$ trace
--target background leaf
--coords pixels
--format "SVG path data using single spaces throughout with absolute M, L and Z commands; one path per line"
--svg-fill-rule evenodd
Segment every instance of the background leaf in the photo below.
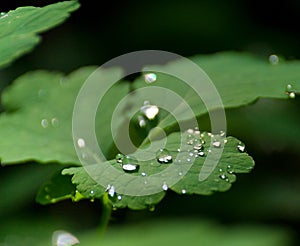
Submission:
M 24 162 L 30 160 L 35 160 L 41 163 L 52 162 L 80 164 L 73 145 L 72 132 L 72 116 L 74 104 L 79 90 L 89 75 L 95 71 L 95 67 L 84 67 L 72 73 L 68 76 L 64 76 L 60 73 L 42 71 L 30 72 L 20 77 L 15 81 L 13 86 L 9 87 L 3 94 L 2 100 L 3 104 L 7 111 L 0 116 L 0 134 L 2 141 L 0 143 L 0 153 L 2 164 L 10 164 Z M 110 131 L 110 122 L 106 120 L 111 117 L 112 111 L 108 110 L 102 110 L 98 115 L 99 119 L 97 121 L 101 130 L 98 134 L 103 143 L 104 149 L 109 147 L 112 143 L 112 139 Z M 108 92 L 106 97 L 111 98 L 112 94 L 117 103 L 119 98 L 127 94 L 129 87 L 127 83 L 119 83 Z M 107 109 L 114 106 L 107 98 L 102 105 L 104 109 Z M 118 73 L 118 69 L 107 70 L 107 75 Z
M 17 58 L 33 49 L 33 47 L 39 43 L 40 39 L 37 34 L 47 30 L 63 22 L 67 18 L 69 17 L 69 13 L 79 8 L 79 5 L 77 1 L 65 1 L 40 8 L 34 7 L 21 7 L 0 16 L 0 51 L 1 55 L 0 60 L 0 67 L 4 67 Z

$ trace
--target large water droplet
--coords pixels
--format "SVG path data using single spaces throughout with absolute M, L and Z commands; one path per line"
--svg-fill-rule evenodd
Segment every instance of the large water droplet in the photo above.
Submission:
M 41 125 L 43 128 L 47 128 L 49 125 L 49 123 L 47 119 L 42 119 L 41 121 Z
M 86 146 L 85 141 L 84 139 L 80 138 L 77 140 L 77 144 L 79 148 L 84 148 Z
M 150 84 L 156 82 L 157 78 L 157 75 L 154 73 L 148 73 L 144 75 L 144 79 L 147 84 Z
M 130 156 L 125 156 L 122 160 L 122 167 L 125 172 L 137 172 L 139 169 L 138 161 L 134 158 Z
M 122 200 L 122 196 L 120 195 L 119 194 L 117 198 L 119 201 Z
M 79 241 L 75 236 L 68 232 L 64 231 L 55 231 L 52 236 L 52 244 L 58 246 L 71 246 L 79 243 Z
M 157 160 L 160 163 L 165 164 L 172 163 L 172 157 L 170 153 L 167 149 L 159 149 L 156 154 Z
M 165 191 L 169 190 L 168 189 L 168 185 L 164 182 L 162 186 L 162 189 Z
M 131 164 L 123 164 L 122 167 L 125 172 L 137 172 L 139 168 L 139 165 Z
M 237 146 L 237 148 L 240 152 L 244 152 L 245 150 L 245 144 L 241 142 L 239 142 Z
M 269 61 L 271 65 L 278 65 L 279 61 L 279 57 L 277 55 L 273 54 L 269 56 Z
M 150 105 L 149 101 L 145 101 L 144 104 L 145 105 L 141 107 L 140 111 L 150 120 L 154 119 L 157 115 L 159 112 L 159 108 L 155 105 Z

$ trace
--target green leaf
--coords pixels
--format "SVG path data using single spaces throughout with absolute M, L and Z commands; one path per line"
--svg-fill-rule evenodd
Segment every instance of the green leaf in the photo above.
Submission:
M 200 55 L 189 58 L 200 67 L 209 77 L 216 88 L 219 94 L 225 109 L 239 107 L 253 103 L 260 98 L 267 98 L 288 99 L 289 96 L 286 90 L 289 83 L 298 94 L 300 90 L 300 76 L 299 72 L 300 66 L 300 61 L 286 61 L 280 60 L 279 64 L 275 65 L 270 64 L 267 59 L 263 60 L 253 55 L 234 52 L 221 52 L 211 55 Z M 157 80 L 155 83 L 146 84 L 142 77 L 136 80 L 134 84 L 137 89 L 145 86 L 149 88 L 154 86 L 163 87 L 176 93 L 184 99 L 190 106 L 197 117 L 207 113 L 208 110 L 202 100 L 196 92 L 192 90 L 190 86 L 177 78 L 164 74 L 158 73 Z M 147 69 L 155 71 L 160 70 L 171 71 L 174 75 L 178 71 L 183 74 L 192 79 L 194 72 L 184 61 L 180 60 L 161 65 L 147 66 Z M 176 125 L 176 119 L 169 114 L 160 116 L 159 127 L 172 131 Z M 211 105 L 217 105 L 215 91 L 213 90 L 206 90 L 205 84 L 203 84 L 203 96 L 205 96 L 206 102 Z M 192 117 L 180 101 L 177 105 L 174 105 L 181 121 L 188 120 Z M 135 96 L 139 99 L 140 95 L 138 90 Z M 209 108 L 210 111 L 218 108 Z M 199 78 L 199 84 L 201 85 L 201 78 Z M 184 81 L 188 83 L 191 81 Z
M 63 22 L 67 18 L 69 17 L 69 13 L 78 9 L 79 5 L 78 1 L 67 1 L 49 5 L 42 8 L 34 7 L 20 7 L 1 16 L 0 21 L 0 51 L 1 55 L 0 60 L 0 67 L 4 67 L 17 58 L 33 49 L 33 47 L 39 43 L 40 39 L 37 34 L 47 30 Z
M 61 175 L 61 170 L 52 175 L 51 179 L 45 182 L 40 188 L 36 197 L 36 201 L 42 204 L 56 203 L 56 202 L 67 199 L 74 199 L 79 196 L 78 192 L 76 195 L 76 188 L 71 181 L 70 177 Z
M 199 175 L 206 159 L 214 160 L 220 152 L 221 148 L 217 147 L 212 147 L 211 143 L 216 136 L 209 134 L 203 133 L 201 137 L 196 135 L 192 137 L 193 144 L 181 143 L 180 137 L 184 139 L 191 137 L 190 133 L 181 134 L 177 132 L 170 134 L 167 138 L 166 148 L 170 153 L 173 160 L 171 164 L 161 164 L 157 161 L 156 152 L 140 149 L 130 156 L 139 160 L 141 156 L 148 156 L 150 159 L 146 161 L 139 161 L 137 165 L 140 165 L 138 172 L 131 174 L 135 177 L 142 177 L 145 183 L 137 185 L 133 179 L 129 179 L 126 184 L 121 177 L 126 175 L 117 161 L 113 161 L 106 163 L 99 163 L 89 167 L 77 167 L 63 170 L 63 174 L 73 175 L 72 182 L 76 184 L 79 192 L 87 198 L 91 198 L 91 194 L 97 198 L 101 198 L 105 191 L 105 187 L 99 183 L 111 173 L 109 166 L 119 169 L 120 173 L 117 179 L 111 178 L 111 183 L 106 185 L 115 187 L 115 194 L 111 195 L 111 201 L 114 207 L 119 208 L 127 206 L 133 209 L 143 209 L 156 204 L 162 199 L 167 189 L 172 190 L 179 194 L 192 194 L 209 195 L 216 191 L 224 191 L 228 190 L 236 179 L 235 173 L 247 173 L 254 167 L 254 161 L 248 154 L 238 150 L 239 141 L 232 137 L 222 138 L 220 143 L 224 148 L 222 155 L 216 166 L 206 180 L 199 182 Z M 200 140 L 205 142 L 203 150 L 204 157 L 195 155 L 195 147 L 199 145 Z M 149 185 L 157 187 L 161 191 L 150 195 L 141 195 L 143 191 L 148 189 Z M 161 176 L 150 183 L 151 176 L 163 173 L 164 170 L 168 171 L 166 176 Z M 127 191 L 134 189 L 136 196 L 123 195 L 123 191 Z M 163 144 L 164 140 L 161 140 L 151 143 L 156 146 Z M 166 170 L 172 165 L 173 171 Z M 90 177 L 88 173 L 92 173 L 94 177 Z M 101 166 L 108 165 L 108 167 L 102 168 Z M 167 184 L 172 181 L 172 185 Z M 88 172 L 84 169 L 88 169 Z
M 18 78 L 13 84 L 13 86 L 7 88 L 2 96 L 2 102 L 7 112 L 1 114 L 0 119 L 0 155 L 2 164 L 12 164 L 25 162 L 31 160 L 35 160 L 40 163 L 57 162 L 65 164 L 81 164 L 73 147 L 72 130 L 72 114 L 77 95 L 81 87 L 90 74 L 95 71 L 96 67 L 84 67 L 72 73 L 68 76 L 64 76 L 60 73 L 41 71 L 30 72 Z M 103 142 L 102 144 L 104 153 L 112 143 L 112 139 L 110 131 L 110 122 L 106 120 L 111 118 L 112 111 L 101 109 L 97 119 L 98 124 L 101 126 L 98 136 Z M 114 97 L 116 101 L 126 95 L 130 86 L 126 83 L 120 83 L 110 89 L 104 99 L 102 104 L 104 109 L 114 107 L 107 98 Z M 118 69 L 107 70 L 107 76 L 113 76 L 119 73 Z

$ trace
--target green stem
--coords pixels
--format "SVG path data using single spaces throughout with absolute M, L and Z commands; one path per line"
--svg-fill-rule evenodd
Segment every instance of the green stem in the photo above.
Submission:
M 108 197 L 108 195 L 106 192 L 103 196 L 102 201 L 102 210 L 100 222 L 100 233 L 102 236 L 105 232 L 107 228 L 111 217 L 112 207 L 112 206 Z

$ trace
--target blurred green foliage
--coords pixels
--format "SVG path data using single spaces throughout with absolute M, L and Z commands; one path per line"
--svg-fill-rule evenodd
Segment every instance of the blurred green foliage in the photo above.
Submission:
M 81 1 L 82 8 L 73 15 L 71 20 L 59 27 L 42 35 L 43 41 L 32 53 L 23 57 L 7 68 L 0 71 L 0 88 L 4 87 L 21 74 L 27 71 L 40 68 L 67 72 L 84 65 L 99 65 L 111 58 L 132 51 L 142 49 L 158 49 L 172 51 L 185 56 L 227 50 L 250 51 L 267 59 L 272 52 L 289 59 L 300 58 L 300 47 L 299 23 L 300 3 L 292 0 L 273 4 L 256 1 L 156 1 L 109 2 L 97 9 L 93 1 Z M 224 245 L 280 245 L 297 245 L 297 232 L 300 228 L 300 186 L 299 123 L 299 98 L 287 101 L 275 100 L 260 100 L 255 104 L 238 109 L 228 110 L 229 135 L 237 136 L 247 142 L 247 151 L 253 155 L 256 162 L 256 168 L 252 174 L 240 178 L 237 184 L 229 192 L 207 197 L 182 197 L 170 192 L 167 197 L 153 212 L 133 212 L 125 209 L 113 212 L 112 228 L 103 240 L 107 244 L 144 243 L 134 235 L 150 231 L 146 236 L 151 244 L 164 242 L 174 238 L 174 243 L 201 243 L 200 231 L 204 234 L 202 242 L 213 243 L 216 238 L 219 242 L 224 240 Z M 91 245 L 100 243 L 98 236 L 88 231 L 97 227 L 99 221 L 101 204 L 85 202 L 74 204 L 68 201 L 44 207 L 34 203 L 34 197 L 40 184 L 58 170 L 58 166 L 39 166 L 33 163 L 22 166 L 0 168 L 0 192 L 1 196 L 0 209 L 0 245 L 47 245 L 54 230 L 63 229 L 82 235 L 83 245 Z M 27 1 L 9 1 L 0 4 L 0 11 L 7 11 L 21 5 L 30 5 L 41 6 L 55 1 Z M 150 228 L 140 226 L 137 221 L 158 220 L 158 217 L 166 220 L 149 223 Z M 254 226 L 230 229 L 232 224 L 238 227 L 249 224 Z M 178 218 L 178 222 L 167 222 L 169 217 Z M 206 122 L 209 129 L 209 123 L 204 115 L 201 122 Z M 223 225 L 211 224 L 210 220 L 217 221 Z M 196 221 L 187 220 L 192 216 Z M 200 222 L 205 218 L 210 222 Z M 131 232 L 134 236 L 127 238 Z

